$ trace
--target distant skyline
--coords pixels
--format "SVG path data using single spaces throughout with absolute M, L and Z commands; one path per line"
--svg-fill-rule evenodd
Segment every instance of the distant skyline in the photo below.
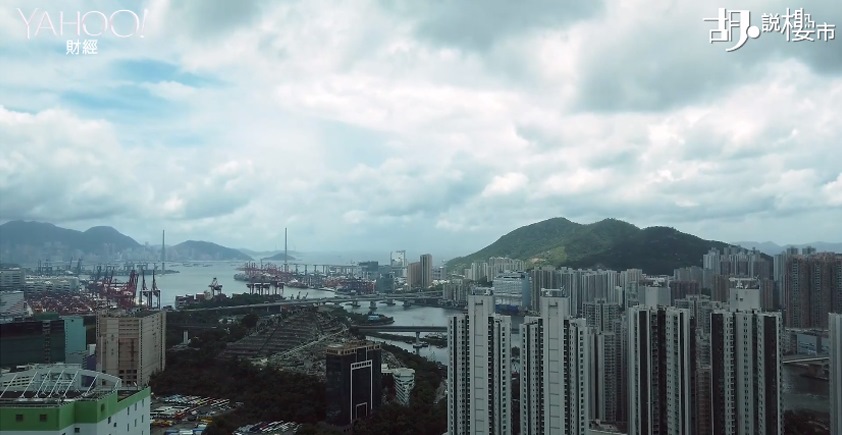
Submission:
M 290 250 L 332 252 L 353 250 L 429 252 L 436 256 L 471 254 L 516 228 L 557 216 L 585 224 L 612 217 L 643 227 L 668 226 L 706 239 L 771 241 L 780 245 L 842 241 L 842 172 L 838 160 L 842 113 L 842 38 L 827 42 L 787 43 L 784 34 L 764 33 L 735 52 L 708 41 L 718 7 L 749 9 L 753 17 L 803 6 L 815 21 L 842 25 L 838 0 L 819 0 L 796 6 L 782 1 L 740 0 L 727 4 L 634 0 L 620 4 L 563 0 L 458 2 L 293 0 L 282 2 L 183 2 L 152 0 L 116 4 L 100 0 L 60 2 L 0 0 L 0 145 L 0 220 L 37 220 L 79 230 L 109 224 L 142 243 L 159 244 L 161 228 L 172 242 L 204 240 L 239 249 L 268 250 L 283 246 L 283 227 L 290 227 Z M 145 16 L 141 37 L 99 36 L 96 55 L 67 55 L 68 34 L 53 35 L 49 28 L 32 33 L 48 13 L 65 34 L 75 30 L 58 22 L 59 13 L 111 12 L 124 7 Z M 125 13 L 114 26 L 127 26 Z

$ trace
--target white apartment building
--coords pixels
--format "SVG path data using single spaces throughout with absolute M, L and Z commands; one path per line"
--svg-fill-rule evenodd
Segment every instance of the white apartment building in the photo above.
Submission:
M 589 360 L 588 345 L 588 330 L 585 319 L 570 317 L 571 308 L 569 298 L 559 290 L 545 290 L 540 300 L 540 317 L 527 317 L 520 328 L 522 341 L 521 350 L 521 435 L 560 435 L 587 434 L 589 423 L 589 393 L 590 385 L 588 381 Z
M 467 313 L 450 317 L 448 327 L 448 349 L 449 355 L 447 393 L 448 403 L 448 435 L 508 435 L 512 434 L 511 419 L 511 318 L 495 314 L 495 297 L 489 292 L 483 295 L 468 295 Z
M 694 433 L 694 374 L 696 370 L 695 331 L 689 310 L 670 307 L 649 307 L 638 305 L 630 310 L 628 317 L 628 435 L 678 435 Z
M 672 305 L 671 291 L 668 286 L 646 286 L 639 289 L 639 303 L 651 308 L 656 308 L 660 306 L 668 306 Z
M 731 311 L 741 311 L 762 310 L 760 288 L 748 288 L 738 285 L 738 287 L 732 288 L 730 289 L 729 300 L 729 306 Z
M 145 311 L 132 314 L 102 314 L 97 317 L 97 370 L 110 375 L 119 377 L 127 385 L 147 386 L 152 374 L 165 369 L 166 345 L 166 319 L 164 311 Z
M 28 276 L 24 279 L 23 288 L 28 291 L 59 291 L 68 292 L 80 290 L 80 282 L 78 277 L 68 276 L 52 277 L 44 276 Z
M 24 282 L 24 277 L 25 275 L 23 270 L 19 268 L 0 268 L 0 291 L 18 291 L 23 290 Z
M 531 278 L 529 274 L 521 272 L 497 275 L 493 281 L 495 301 L 498 304 L 516 306 L 526 310 L 531 308 Z
M 830 432 L 833 434 L 842 434 L 842 314 L 836 313 L 830 313 L 829 318 L 830 358 L 829 360 L 830 370 L 829 376 L 830 380 L 830 405 L 831 425 Z
M 780 390 L 782 356 L 780 344 L 782 321 L 780 312 L 740 311 L 717 310 L 711 316 L 710 352 L 711 402 L 711 428 L 713 433 L 728 435 L 782 435 L 783 425 Z
M 381 370 L 381 373 L 386 374 L 391 374 L 394 382 L 396 400 L 404 406 L 408 406 L 410 403 L 410 396 L 415 384 L 415 370 L 410 368 L 402 367 L 397 368 Z

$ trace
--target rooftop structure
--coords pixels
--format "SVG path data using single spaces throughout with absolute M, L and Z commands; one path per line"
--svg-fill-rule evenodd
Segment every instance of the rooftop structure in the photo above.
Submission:
M 124 388 L 121 380 L 117 377 L 94 371 L 82 369 L 78 366 L 58 364 L 47 366 L 37 366 L 26 371 L 5 373 L 0 378 L 0 432 L 12 434 L 36 433 L 41 434 L 124 434 L 141 435 L 148 432 L 149 422 L 150 389 Z
M 12 402 L 18 404 L 32 404 L 38 406 L 47 403 L 69 400 L 98 398 L 116 391 L 121 387 L 122 381 L 117 377 L 89 370 L 84 370 L 77 365 L 54 364 L 56 365 L 37 365 L 33 368 L 25 371 L 5 373 L 0 380 L 0 404 L 6 404 Z
M 341 356 L 345 355 L 354 354 L 361 350 L 369 351 L 380 349 L 380 345 L 372 342 L 361 340 L 355 340 L 342 343 L 331 344 L 327 346 L 325 351 L 327 355 Z

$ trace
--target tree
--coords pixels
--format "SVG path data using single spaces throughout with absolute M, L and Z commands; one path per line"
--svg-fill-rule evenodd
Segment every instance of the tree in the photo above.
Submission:
M 256 326 L 259 319 L 257 315 L 253 313 L 250 313 L 243 317 L 241 321 L 241 324 L 245 327 L 249 329 L 251 329 L 255 327 Z
M 338 430 L 322 424 L 305 424 L 300 427 L 296 433 L 298 435 L 342 435 L 342 432 Z

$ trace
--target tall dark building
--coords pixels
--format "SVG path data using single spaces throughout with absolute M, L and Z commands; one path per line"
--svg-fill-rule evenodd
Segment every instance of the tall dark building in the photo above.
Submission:
M 65 361 L 65 321 L 60 319 L 53 320 L 31 320 L 16 322 L 0 323 L 0 367 L 13 367 L 19 365 L 38 363 L 39 364 L 47 364 Z
M 788 258 L 785 265 L 783 292 L 783 302 L 785 326 L 796 328 L 815 328 L 826 329 L 828 325 L 828 313 L 842 313 L 842 255 L 830 253 L 794 256 Z
M 357 341 L 328 346 L 326 350 L 326 380 L 327 398 L 326 421 L 333 425 L 346 428 L 359 418 L 365 418 L 380 407 L 382 394 L 381 385 L 381 350 L 379 345 L 365 341 Z
M 366 279 L 370 279 L 372 280 L 378 278 L 380 272 L 379 267 L 378 261 L 365 261 L 357 264 L 360 269 L 361 276 Z
M 433 279 L 432 277 L 433 273 L 433 260 L 431 254 L 423 254 L 420 258 L 421 269 L 420 273 L 421 287 L 424 289 L 431 287 Z

